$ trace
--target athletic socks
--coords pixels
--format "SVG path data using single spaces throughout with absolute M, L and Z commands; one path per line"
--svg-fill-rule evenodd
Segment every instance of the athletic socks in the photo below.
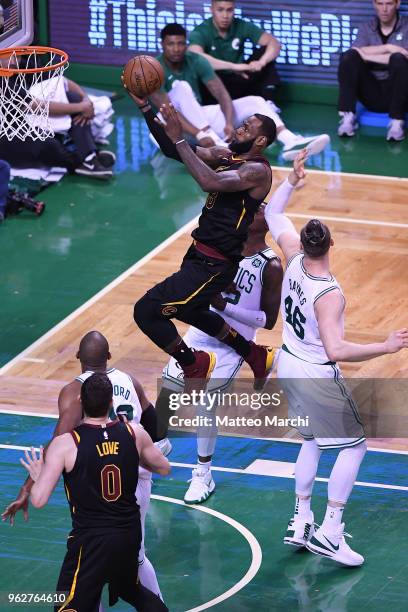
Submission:
M 194 352 L 185 344 L 181 339 L 175 350 L 169 354 L 183 367 L 188 366 L 194 364 L 195 360 Z
M 231 326 L 224 336 L 217 339 L 234 349 L 236 353 L 245 359 L 247 358 L 250 352 L 251 348 L 251 343 L 247 340 L 240 334 L 234 329 Z
M 147 588 L 163 600 L 163 598 L 160 590 L 155 571 L 151 563 L 145 555 L 143 562 L 139 564 L 138 573 L 139 578 L 142 585 Z
M 211 460 L 206 462 L 201 462 L 199 459 L 197 465 L 197 470 L 198 474 L 203 475 L 207 473 L 211 468 L 212 462 Z
M 306 499 L 302 498 L 296 497 L 295 510 L 294 515 L 299 517 L 300 518 L 306 517 L 310 515 L 311 509 L 311 496 Z
M 277 135 L 277 140 L 286 146 L 290 146 L 296 139 L 296 135 L 285 127 L 284 129 L 280 131 Z
M 323 522 L 321 526 L 323 530 L 328 531 L 326 532 L 332 533 L 336 532 L 339 526 L 341 525 L 344 508 L 344 506 L 340 506 L 338 507 L 327 505 L 326 513 Z

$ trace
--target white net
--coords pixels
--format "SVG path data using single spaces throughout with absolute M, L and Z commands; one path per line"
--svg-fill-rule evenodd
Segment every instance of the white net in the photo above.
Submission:
M 5 58 L 0 58 L 0 70 L 6 68 L 15 73 L 10 76 L 0 76 L 0 137 L 5 137 L 10 141 L 17 138 L 23 141 L 29 138 L 43 141 L 54 135 L 49 119 L 49 104 L 57 90 L 60 79 L 67 65 L 63 53 L 56 50 L 40 50 L 36 48 L 26 48 L 24 53 L 17 49 L 13 50 Z M 14 72 L 16 68 L 21 69 L 21 71 Z

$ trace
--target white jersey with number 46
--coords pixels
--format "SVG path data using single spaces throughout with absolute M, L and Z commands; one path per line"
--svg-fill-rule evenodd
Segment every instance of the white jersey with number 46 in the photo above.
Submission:
M 315 302 L 324 295 L 337 289 L 343 295 L 339 284 L 333 276 L 326 278 L 313 276 L 306 271 L 303 261 L 304 257 L 303 253 L 298 253 L 289 260 L 284 276 L 282 288 L 281 311 L 283 319 L 283 342 L 288 351 L 297 357 L 308 362 L 318 364 L 326 364 L 329 360 L 320 337 L 317 319 L 314 308 Z

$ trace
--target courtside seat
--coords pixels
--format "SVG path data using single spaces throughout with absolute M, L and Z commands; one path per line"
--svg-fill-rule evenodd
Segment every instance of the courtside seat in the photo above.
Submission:
M 359 101 L 357 104 L 357 113 L 359 120 L 360 125 L 366 126 L 386 128 L 390 122 L 390 118 L 388 114 L 384 113 L 379 113 L 370 111 L 363 106 Z M 405 117 L 406 122 L 408 126 L 408 112 Z

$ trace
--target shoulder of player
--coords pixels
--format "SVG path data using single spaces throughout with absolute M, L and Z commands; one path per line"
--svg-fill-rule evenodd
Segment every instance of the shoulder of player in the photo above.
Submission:
M 74 380 L 64 386 L 61 390 L 59 394 L 58 401 L 66 400 L 72 397 L 76 396 L 80 393 L 81 385 L 82 384 L 79 380 L 75 379 Z
M 325 288 L 324 288 L 315 295 L 313 302 L 315 309 L 320 312 L 332 312 L 336 315 L 336 311 L 344 310 L 345 304 L 345 299 L 340 287 L 336 284 L 332 284 Z
M 50 451 L 52 453 L 63 453 L 68 450 L 72 450 L 76 446 L 71 432 L 67 432 L 57 436 L 53 438 L 49 446 L 47 452 L 47 456 Z
M 249 160 L 242 165 L 239 169 L 240 174 L 248 175 L 252 175 L 258 177 L 264 177 L 268 176 L 269 179 L 272 170 L 268 164 L 260 160 Z

